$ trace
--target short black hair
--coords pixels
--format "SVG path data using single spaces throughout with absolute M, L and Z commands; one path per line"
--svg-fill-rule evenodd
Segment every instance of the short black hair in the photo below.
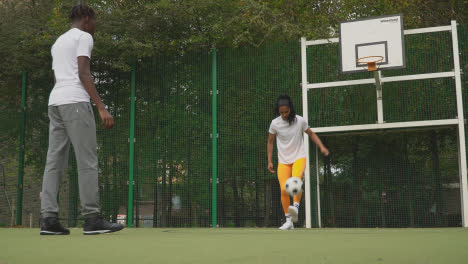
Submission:
M 70 22 L 74 22 L 83 18 L 88 17 L 94 19 L 96 18 L 96 15 L 93 9 L 89 6 L 85 4 L 81 4 L 73 7 L 70 12 L 69 17 Z
M 279 105 L 280 100 L 286 100 L 288 101 L 288 105 L 290 109 L 290 113 L 288 117 L 288 122 L 290 125 L 296 121 L 296 114 L 295 110 L 294 105 L 289 95 L 285 94 L 281 94 L 277 99 L 277 101 L 274 109 L 274 113 L 278 116 L 280 115 L 279 110 L 280 106 Z

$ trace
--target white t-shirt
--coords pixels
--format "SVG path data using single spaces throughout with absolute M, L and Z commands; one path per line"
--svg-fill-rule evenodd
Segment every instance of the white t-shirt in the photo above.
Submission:
M 282 119 L 282 117 L 280 116 L 272 120 L 269 130 L 269 134 L 275 134 L 278 152 L 278 159 L 280 163 L 285 164 L 292 164 L 297 160 L 301 158 L 305 158 L 306 154 L 303 142 L 304 138 L 303 139 L 304 133 L 309 127 L 306 120 L 302 117 L 296 114 L 296 121 L 290 125 L 288 121 Z
M 89 102 L 90 98 L 79 78 L 77 57 L 84 56 L 91 58 L 91 54 L 93 47 L 93 38 L 89 33 L 82 31 L 76 28 L 72 28 L 57 39 L 51 49 L 52 59 L 53 57 L 52 67 L 56 79 L 56 83 L 49 97 L 49 104 L 54 106 L 82 102 Z

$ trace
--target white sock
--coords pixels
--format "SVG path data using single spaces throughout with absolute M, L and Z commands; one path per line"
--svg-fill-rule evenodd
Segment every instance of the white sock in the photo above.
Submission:
M 292 220 L 292 219 L 291 215 L 287 214 L 285 215 L 286 219 L 286 222 L 291 222 Z
M 299 211 L 299 208 L 300 204 L 296 202 L 294 202 L 294 207 L 296 207 Z

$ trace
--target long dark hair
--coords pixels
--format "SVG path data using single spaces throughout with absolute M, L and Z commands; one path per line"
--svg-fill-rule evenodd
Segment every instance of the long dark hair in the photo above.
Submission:
M 282 101 L 287 100 L 289 108 L 290 108 L 290 113 L 288 117 L 288 121 L 290 125 L 296 121 L 296 114 L 294 106 L 292 101 L 290 97 L 286 94 L 281 94 L 277 99 L 277 101 L 274 109 L 274 113 L 278 116 L 280 115 L 279 111 L 280 105 L 279 106 L 280 101 Z
M 70 12 L 69 17 L 70 22 L 73 22 L 81 19 L 87 17 L 94 19 L 96 18 L 96 15 L 93 9 L 87 5 L 85 4 L 81 4 L 73 7 Z

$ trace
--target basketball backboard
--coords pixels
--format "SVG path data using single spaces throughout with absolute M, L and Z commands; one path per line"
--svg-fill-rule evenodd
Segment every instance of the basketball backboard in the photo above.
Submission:
M 341 62 L 341 73 L 349 73 L 367 71 L 367 63 L 360 63 L 357 59 L 372 56 L 384 57 L 377 64 L 378 70 L 401 68 L 405 68 L 404 41 L 404 34 L 402 17 L 401 13 L 396 15 L 382 16 L 350 21 L 341 22 L 339 26 L 339 35 Z

